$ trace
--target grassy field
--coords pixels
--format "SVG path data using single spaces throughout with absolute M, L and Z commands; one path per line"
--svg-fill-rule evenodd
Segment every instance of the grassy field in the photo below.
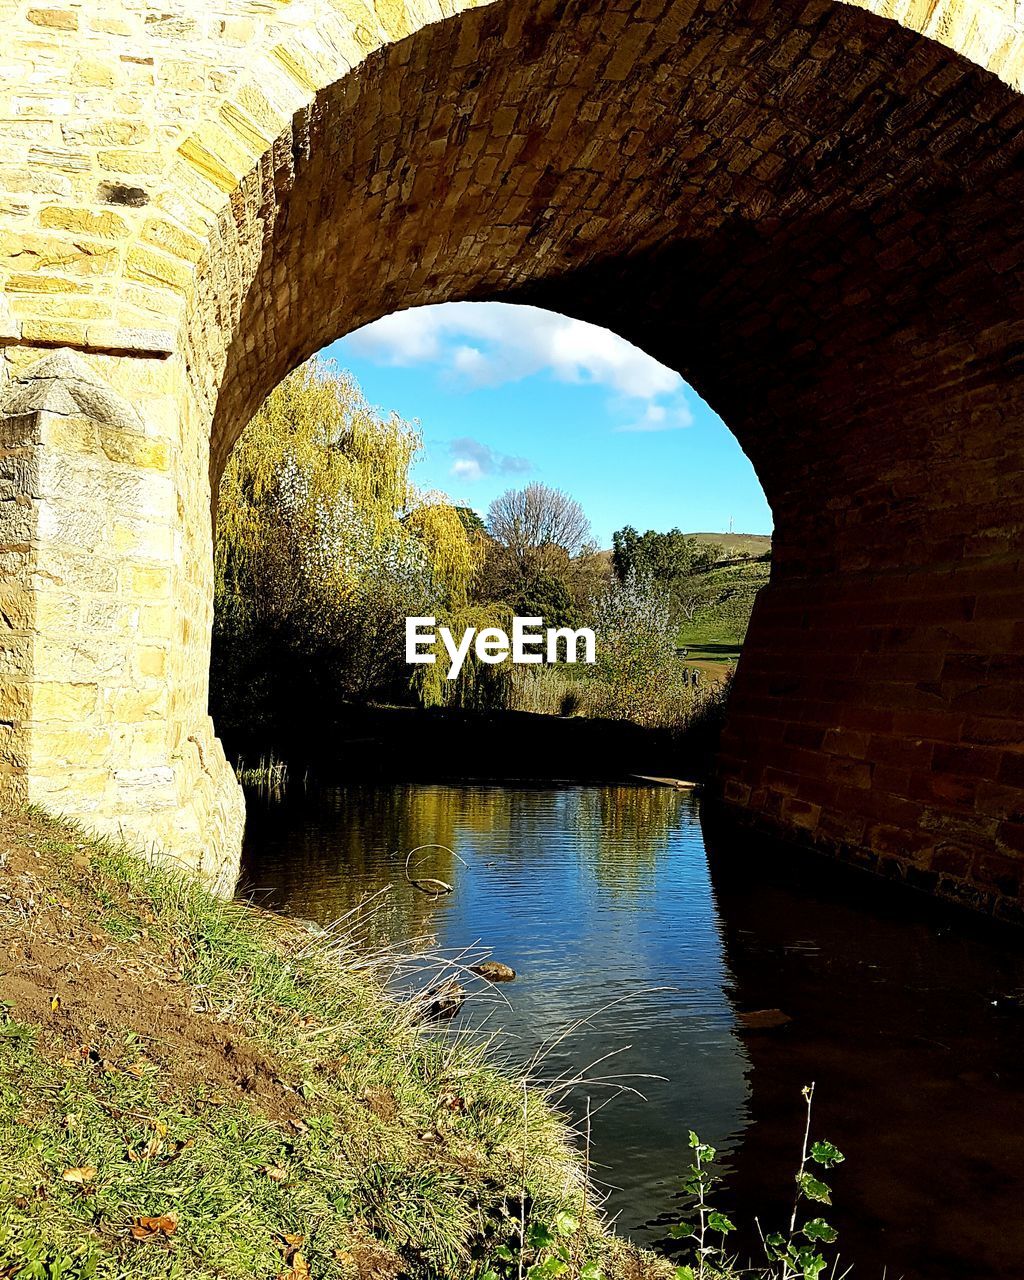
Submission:
M 735 664 L 739 657 L 757 592 L 767 583 L 771 564 L 766 558 L 726 561 L 703 578 L 702 590 L 705 600 L 693 622 L 681 626 L 678 637 L 678 644 L 688 650 L 687 659 L 713 679 L 719 678 Z
M 760 557 L 771 553 L 771 535 L 751 534 L 698 532 L 686 535 L 699 541 L 719 544 L 731 557 L 745 554 L 755 557 Z
M 423 1032 L 416 1005 L 386 996 L 383 984 L 399 959 L 353 919 L 331 931 L 211 897 L 194 882 L 35 814 L 5 815 L 0 846 L 0 1272 L 4 1280 L 412 1280 L 503 1280 L 527 1273 L 601 1280 L 652 1280 L 673 1271 L 615 1238 L 603 1224 L 567 1123 L 521 1074 L 494 1068 L 481 1045 L 463 1036 Z

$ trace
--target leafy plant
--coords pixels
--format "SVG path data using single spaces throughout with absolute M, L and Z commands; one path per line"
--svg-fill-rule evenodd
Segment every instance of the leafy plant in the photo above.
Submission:
M 796 1190 L 788 1230 L 764 1234 L 758 1225 L 769 1266 L 762 1280 L 818 1280 L 829 1264 L 819 1249 L 835 1243 L 839 1232 L 817 1213 L 800 1220 L 809 1203 L 831 1206 L 831 1188 L 819 1175 L 844 1161 L 843 1153 L 831 1142 L 822 1140 L 811 1142 L 811 1115 L 815 1087 L 812 1083 L 801 1091 L 806 1104 L 806 1122 L 799 1166 L 795 1176 Z M 682 1187 L 692 1199 L 693 1220 L 683 1220 L 669 1228 L 670 1237 L 691 1241 L 694 1252 L 693 1263 L 676 1267 L 676 1280 L 726 1280 L 735 1273 L 726 1252 L 727 1237 L 736 1229 L 728 1217 L 713 1207 L 712 1198 L 722 1179 L 711 1171 L 717 1152 L 691 1131 L 690 1143 L 695 1159 Z
M 796 1176 L 796 1190 L 788 1233 L 774 1232 L 762 1237 L 769 1262 L 781 1264 L 780 1280 L 817 1280 L 828 1265 L 818 1246 L 835 1244 L 839 1233 L 821 1216 L 813 1216 L 800 1224 L 801 1211 L 807 1202 L 832 1206 L 831 1189 L 810 1166 L 815 1165 L 825 1172 L 844 1160 L 844 1156 L 835 1145 L 827 1141 L 810 1142 L 811 1117 L 815 1086 L 812 1082 L 801 1091 L 806 1103 L 806 1122 L 800 1163 Z
M 569 1212 L 563 1211 L 556 1214 L 549 1223 L 534 1222 L 527 1225 L 523 1238 L 496 1247 L 493 1252 L 494 1264 L 480 1276 L 479 1280 L 551 1280 L 573 1274 L 580 1280 L 605 1280 L 604 1272 L 595 1260 L 585 1261 L 573 1271 L 574 1249 L 580 1229 L 580 1221 Z
M 695 1156 L 689 1172 L 683 1183 L 683 1188 L 693 1199 L 697 1217 L 695 1222 L 681 1221 L 670 1228 L 669 1233 L 674 1239 L 692 1239 L 697 1267 L 681 1266 L 676 1271 L 677 1280 L 704 1280 L 721 1275 L 726 1265 L 725 1240 L 735 1228 L 729 1217 L 712 1207 L 711 1198 L 715 1190 L 721 1183 L 721 1178 L 710 1171 L 718 1154 L 715 1148 L 702 1142 L 696 1133 L 689 1131 L 689 1142 Z

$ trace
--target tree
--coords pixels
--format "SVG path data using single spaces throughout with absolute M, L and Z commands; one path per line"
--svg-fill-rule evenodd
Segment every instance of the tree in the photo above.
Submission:
M 483 539 L 487 537 L 486 528 L 483 520 L 476 510 L 464 505 L 453 507 L 470 537 Z
M 464 607 L 481 554 L 459 515 L 443 495 L 419 493 L 409 481 L 409 469 L 421 445 L 418 429 L 394 415 L 382 416 L 368 404 L 354 379 L 313 360 L 288 376 L 261 407 L 234 449 L 221 483 L 215 556 L 216 594 L 212 696 L 220 721 L 243 729 L 302 717 L 313 704 L 324 710 L 341 697 L 397 696 L 409 686 L 404 657 L 404 617 Z
M 593 625 L 598 637 L 597 661 L 588 678 L 598 687 L 597 704 L 605 716 L 630 720 L 648 726 L 683 723 L 695 700 L 688 673 L 676 654 L 674 629 L 666 596 L 650 575 L 644 576 L 631 572 L 623 582 L 613 577 L 595 603 Z
M 503 547 L 522 569 L 533 567 L 547 568 L 546 561 L 556 557 L 559 551 L 572 558 L 581 550 L 590 532 L 590 524 L 580 504 L 560 490 L 535 482 L 520 490 L 509 490 L 493 501 L 488 509 L 487 528 L 490 536 Z
M 707 576 L 721 559 L 722 547 L 716 544 L 704 542 L 675 528 L 665 533 L 649 530 L 641 536 L 633 526 L 627 526 L 613 534 L 612 562 L 617 579 L 623 584 L 632 576 L 648 580 L 662 591 L 674 615 L 692 623 L 709 596 Z
M 716 544 L 703 542 L 691 535 L 684 535 L 677 527 L 663 534 L 650 529 L 641 536 L 633 526 L 627 526 L 613 534 L 613 566 L 620 581 L 625 582 L 631 572 L 647 576 L 668 587 L 681 578 L 709 571 L 722 556 L 722 548 Z

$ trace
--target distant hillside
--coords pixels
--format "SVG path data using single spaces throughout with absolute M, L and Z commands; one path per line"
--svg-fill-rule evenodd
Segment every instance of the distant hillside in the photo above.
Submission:
M 754 557 L 770 554 L 772 541 L 771 535 L 697 532 L 684 535 L 699 541 L 713 543 L 722 546 L 728 559 L 745 552 Z M 608 549 L 596 553 L 610 568 L 613 553 Z
M 701 541 L 716 544 L 723 548 L 723 558 L 716 567 L 698 579 L 701 602 L 692 619 L 680 624 L 679 643 L 688 650 L 688 661 L 714 678 L 721 676 L 738 657 L 757 593 L 768 582 L 772 540 L 770 535 L 698 532 L 685 535 Z M 597 553 L 610 572 L 613 553 L 609 550 Z
M 700 533 L 695 535 L 701 541 L 717 542 L 725 548 L 726 560 L 702 578 L 703 603 L 692 620 L 681 624 L 678 643 L 688 649 L 688 659 L 707 672 L 709 678 L 718 678 L 738 658 L 757 593 L 769 581 L 771 538 L 764 535 L 717 535 Z
M 729 553 L 734 554 L 746 552 L 754 556 L 764 555 L 771 552 L 771 535 L 727 533 L 696 532 L 689 535 L 703 542 L 718 543 Z

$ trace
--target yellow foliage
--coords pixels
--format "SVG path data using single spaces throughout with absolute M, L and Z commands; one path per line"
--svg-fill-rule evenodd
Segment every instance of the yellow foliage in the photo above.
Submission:
M 430 494 L 410 512 L 405 521 L 406 528 L 418 538 L 423 545 L 434 581 L 442 584 L 451 606 L 463 605 L 467 600 L 469 589 L 483 563 L 483 547 L 478 541 L 471 541 L 457 512 L 444 495 Z
M 418 665 L 414 670 L 413 683 L 421 702 L 426 706 L 442 706 L 468 710 L 483 710 L 504 708 L 508 705 L 511 693 L 512 667 L 507 663 L 493 665 L 480 662 L 472 648 L 455 680 L 447 680 L 449 663 L 443 643 L 438 639 L 434 645 L 435 663 Z M 465 604 L 437 618 L 438 627 L 446 625 L 457 640 L 468 629 L 479 631 L 493 627 L 509 632 L 512 626 L 512 609 L 505 605 L 493 602 L 486 604 Z
M 332 635 L 340 611 L 359 589 L 367 562 L 375 553 L 419 556 L 440 607 L 464 604 L 478 557 L 454 508 L 442 494 L 420 495 L 409 480 L 410 469 L 423 444 L 418 426 L 370 407 L 354 378 L 314 359 L 293 372 L 277 387 L 247 427 L 230 458 L 220 485 L 216 555 L 218 603 L 256 618 L 302 618 L 313 634 Z

